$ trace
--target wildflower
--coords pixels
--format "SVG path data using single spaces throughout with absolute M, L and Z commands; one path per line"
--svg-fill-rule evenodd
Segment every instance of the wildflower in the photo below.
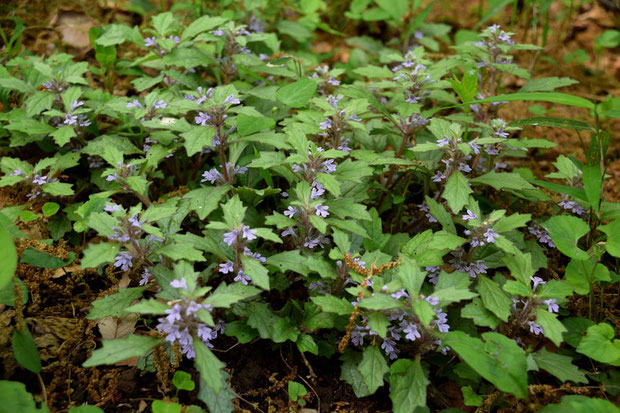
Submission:
M 396 299 L 399 299 L 403 297 L 408 298 L 409 296 L 407 292 L 403 289 L 399 289 L 399 290 L 391 294 L 392 297 Z
M 174 280 L 170 282 L 170 286 L 171 286 L 174 288 L 180 288 L 186 290 L 188 290 L 188 286 L 186 281 L 185 278 L 181 278 L 180 280 Z
M 225 99 L 224 104 L 229 103 L 234 105 L 239 104 L 240 104 L 240 100 L 236 98 L 235 98 L 234 94 L 231 94 Z
M 393 340 L 386 338 L 381 345 L 381 347 L 390 358 L 392 360 L 398 358 L 398 349 L 395 348 L 396 342 Z
M 533 291 L 535 291 L 536 290 L 538 285 L 545 284 L 546 284 L 546 280 L 545 282 L 542 278 L 536 276 L 532 276 L 531 279 L 534 285 L 533 286 Z
M 127 108 L 137 107 L 138 108 L 144 108 L 140 102 L 136 99 L 133 99 L 132 101 L 127 104 Z
M 229 262 L 219 264 L 219 268 L 220 267 L 218 271 L 224 274 L 227 274 L 234 271 L 234 266 L 232 261 L 227 261 Z
M 115 258 L 114 266 L 116 267 L 120 267 L 122 271 L 126 271 L 133 266 L 132 259 L 133 259 L 133 255 L 128 252 L 124 251 L 119 253 L 118 253 Z
M 545 300 L 542 302 L 548 306 L 548 312 L 552 313 L 556 313 L 559 311 L 559 307 L 557 304 L 557 299 L 547 299 L 549 300 Z
M 152 106 L 155 109 L 163 109 L 167 107 L 167 103 L 163 100 L 157 100 L 159 101 L 155 101 Z
M 403 333 L 406 333 L 405 338 L 409 340 L 414 341 L 418 338 L 421 338 L 421 335 L 415 323 L 405 322 L 404 322 L 406 326 L 403 330 Z
M 530 332 L 535 334 L 536 335 L 540 335 L 538 334 L 544 333 L 544 331 L 542 327 L 540 325 L 533 321 L 528 321 L 527 324 L 528 324 L 530 328 Z
M 293 218 L 294 215 L 298 213 L 299 213 L 298 209 L 292 206 L 289 206 L 285 212 L 284 210 L 284 215 L 290 218 Z
M 156 39 L 155 37 L 149 37 L 147 38 L 146 38 L 144 43 L 145 45 L 145 47 L 150 47 L 157 46 Z
M 438 141 L 437 140 L 437 145 L 440 149 L 441 148 L 450 144 L 451 141 L 449 137 L 444 137 L 444 138 Z
M 472 211 L 468 209 L 467 210 L 467 214 L 463 215 L 462 218 L 463 220 L 467 221 L 471 220 L 478 219 L 478 216 Z
M 170 34 L 169 39 L 175 41 L 173 42 L 177 44 L 181 41 L 180 40 L 179 36 L 171 35 Z
M 243 270 L 240 270 L 237 275 L 234 279 L 235 282 L 240 282 L 244 285 L 248 285 L 251 281 L 251 278 L 244 273 Z
M 326 211 L 330 208 L 327 206 L 326 206 L 320 204 L 315 207 L 315 214 L 324 218 L 328 216 L 330 212 Z
M 495 230 L 489 228 L 484 234 L 484 238 L 485 237 L 487 242 L 491 243 L 495 243 L 496 239 L 500 236 L 499 235 Z
M 143 271 L 141 278 L 140 282 L 139 280 L 139 285 L 145 285 L 149 283 L 152 276 L 152 275 L 147 267 Z

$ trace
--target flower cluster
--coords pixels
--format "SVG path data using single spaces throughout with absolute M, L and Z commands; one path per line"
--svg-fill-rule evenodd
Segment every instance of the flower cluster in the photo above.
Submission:
M 317 92 L 321 95 L 326 95 L 333 90 L 335 86 L 340 86 L 340 81 L 335 78 L 330 72 L 329 65 L 320 65 L 315 68 L 313 74 L 309 77 L 312 79 L 321 79 L 317 86 Z
M 157 331 L 166 335 L 166 341 L 172 344 L 178 342 L 181 346 L 182 352 L 189 359 L 195 358 L 195 352 L 192 335 L 196 336 L 204 342 L 206 346 L 212 348 L 211 341 L 215 339 L 220 334 L 224 332 L 225 324 L 220 321 L 213 327 L 209 327 L 205 323 L 201 322 L 199 312 L 204 311 L 210 312 L 212 309 L 210 305 L 201 304 L 184 296 L 181 300 L 175 303 L 170 309 L 166 310 L 166 316 L 158 319 Z M 174 280 L 169 284 L 174 288 L 181 289 L 187 291 L 188 287 L 185 279 L 181 278 L 180 280 Z
M 222 173 L 215 168 L 205 171 L 202 175 L 203 179 L 200 181 L 203 182 L 209 181 L 212 185 L 216 182 L 221 184 L 225 184 L 233 181 L 235 176 L 243 174 L 247 172 L 248 168 L 235 165 L 227 161 L 226 166 L 228 181 Z
M 56 182 L 59 180 L 48 175 L 41 175 L 36 173 L 30 174 L 26 174 L 22 169 L 16 169 L 8 175 L 11 176 L 21 176 L 25 178 L 24 180 L 32 187 L 30 191 L 26 196 L 29 199 L 34 199 L 41 195 L 42 191 L 42 186 L 51 183 Z
M 223 274 L 235 274 L 234 281 L 247 285 L 253 280 L 244 272 L 240 256 L 245 255 L 261 262 L 266 262 L 266 258 L 257 252 L 252 252 L 246 243 L 257 238 L 256 234 L 256 230 L 252 229 L 248 226 L 242 224 L 237 228 L 223 234 L 223 240 L 228 246 L 232 247 L 235 254 L 235 260 L 219 264 L 219 272 Z
M 555 248 L 555 245 L 552 240 L 547 231 L 541 228 L 538 224 L 534 223 L 532 226 L 528 226 L 528 231 L 537 238 L 538 242 L 544 245 L 545 244 L 551 248 Z
M 423 299 L 433 306 L 436 317 L 431 322 L 428 328 L 424 327 L 416 315 L 412 311 L 400 310 L 391 310 L 385 311 L 388 320 L 391 324 L 387 329 L 387 335 L 383 340 L 381 347 L 384 351 L 392 360 L 397 358 L 400 351 L 397 347 L 398 341 L 421 342 L 419 343 L 427 342 L 431 343 L 433 348 L 440 349 L 442 354 L 446 354 L 451 349 L 447 346 L 441 347 L 442 341 L 434 336 L 432 332 L 435 329 L 442 333 L 449 332 L 450 328 L 447 318 L 447 314 L 439 307 L 439 299 L 431 296 Z M 351 333 L 351 342 L 356 346 L 360 346 L 364 344 L 364 337 L 377 336 L 377 333 L 371 330 L 367 323 L 367 319 L 363 317 L 361 325 L 356 325 Z M 393 298 L 409 300 L 409 296 L 403 289 L 391 294 Z
M 399 82 L 403 90 L 405 102 L 415 104 L 420 103 L 422 99 L 426 98 L 430 93 L 428 86 L 434 82 L 428 72 L 427 67 L 422 64 L 414 63 L 415 57 L 411 54 L 406 57 L 404 62 L 394 67 L 392 70 L 398 74 L 392 80 Z
M 327 97 L 328 104 L 333 108 L 332 113 L 327 116 L 323 122 L 321 122 L 319 126 L 322 132 L 321 131 L 318 135 L 323 138 L 324 145 L 329 148 L 337 149 L 349 153 L 351 150 L 348 145 L 350 140 L 343 135 L 351 129 L 350 122 L 361 122 L 362 119 L 360 118 L 354 113 L 349 114 L 345 109 L 339 109 L 338 102 L 344 97 L 342 96 L 335 97 L 331 95 Z

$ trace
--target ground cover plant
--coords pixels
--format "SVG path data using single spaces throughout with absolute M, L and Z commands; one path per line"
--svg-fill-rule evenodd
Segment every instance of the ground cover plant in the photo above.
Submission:
M 543 61 L 551 2 L 527 2 L 515 24 L 517 2 L 497 2 L 479 17 L 480 29 L 453 32 L 450 26 L 430 21 L 438 4 L 413 0 L 376 0 L 287 2 L 246 0 L 183 4 L 150 13 L 141 26 L 117 22 L 90 29 L 91 56 L 80 60 L 67 53 L 35 54 L 21 47 L 22 21 L 1 33 L 5 45 L 0 70 L 0 187 L 4 192 L 0 220 L 0 301 L 2 308 L 0 412 L 97 411 L 209 412 L 266 411 L 540 411 L 617 412 L 620 373 L 619 302 L 620 204 L 606 199 L 605 182 L 614 176 L 614 118 L 620 118 L 620 98 L 591 99 L 571 94 L 571 78 L 535 74 L 536 62 Z M 540 177 L 526 165 L 557 143 L 526 133 L 531 127 L 576 131 L 582 145 L 552 159 L 552 170 Z M 345 29 L 358 34 L 346 37 L 350 55 L 338 62 L 314 53 L 310 41 L 314 36 L 342 37 Z M 540 34 L 540 44 L 521 43 L 518 32 L 491 22 L 507 4 L 513 7 L 513 29 L 523 24 Z M 537 105 L 529 116 L 506 120 L 499 114 L 514 101 Z M 587 114 L 583 120 L 552 115 L 555 107 L 577 108 Z M 616 46 L 612 32 L 599 41 L 598 53 Z M 522 65 L 519 56 L 530 53 L 532 65 Z M 520 88 L 507 87 L 506 78 L 521 83 Z

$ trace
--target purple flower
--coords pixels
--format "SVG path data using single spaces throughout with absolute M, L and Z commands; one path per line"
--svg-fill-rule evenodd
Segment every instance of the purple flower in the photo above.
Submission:
M 446 175 L 441 172 L 438 172 L 432 177 L 432 181 L 435 182 L 441 182 L 446 179 Z
M 132 101 L 127 104 L 127 108 L 137 107 L 140 108 L 144 108 L 140 102 L 136 99 L 133 99 Z
M 445 146 L 450 144 L 450 138 L 446 137 L 444 137 L 444 138 L 438 141 L 437 140 L 437 145 L 440 149 L 441 148 Z
M 78 116 L 76 115 L 66 114 L 65 119 L 63 122 L 64 125 L 75 125 L 77 124 Z
M 472 149 L 477 156 L 480 152 L 480 146 L 478 145 L 474 142 L 468 142 L 468 144 Z
M 253 240 L 257 238 L 255 234 L 258 231 L 254 229 L 250 229 L 250 227 L 249 226 L 243 225 L 242 228 L 242 237 L 248 240 L 249 241 Z
M 386 338 L 381 345 L 381 347 L 390 358 L 392 360 L 397 358 L 398 357 L 398 353 L 399 351 L 395 348 L 396 342 L 393 340 Z
M 533 321 L 528 321 L 527 324 L 528 324 L 530 328 L 530 332 L 536 334 L 534 335 L 538 335 L 544 333 L 544 331 L 542 327 L 540 325 Z
M 471 167 L 467 164 L 462 162 L 460 163 L 459 164 L 458 169 L 463 172 L 468 173 L 472 171 Z
M 299 212 L 298 209 L 292 206 L 289 206 L 285 212 L 284 210 L 284 215 L 290 218 L 294 217 L 293 216 Z
M 266 258 L 259 253 L 257 252 L 252 252 L 248 247 L 244 247 L 244 255 L 249 256 L 261 262 L 266 262 Z
M 244 285 L 248 285 L 251 281 L 251 278 L 244 273 L 243 270 L 240 270 L 237 275 L 234 279 L 235 282 L 240 282 Z
M 140 221 L 137 216 L 138 215 L 133 215 L 132 217 L 128 219 L 128 222 L 133 226 L 140 229 L 142 228 L 142 224 L 146 222 L 146 219 L 144 219 Z
M 179 36 L 175 36 L 171 35 L 170 34 L 169 39 L 173 40 L 177 45 L 180 41 L 180 40 Z
M 155 37 L 147 37 L 144 42 L 145 47 L 152 47 L 157 45 Z
M 538 285 L 545 284 L 546 284 L 546 280 L 545 282 L 542 278 L 536 276 L 532 276 L 531 279 L 534 284 L 532 289 L 533 289 L 534 292 L 536 290 Z
M 126 271 L 133 266 L 132 259 L 133 259 L 133 255 L 128 252 L 123 251 L 123 252 L 118 253 L 115 258 L 114 266 L 116 267 L 120 267 L 122 271 Z
M 403 289 L 400 289 L 390 295 L 395 299 L 399 299 L 403 297 L 408 298 L 409 296 L 407 292 Z
M 219 264 L 219 272 L 224 273 L 222 274 L 227 274 L 234 271 L 234 266 L 232 261 L 227 261 L 229 262 Z
M 145 285 L 149 283 L 152 276 L 152 275 L 147 267 L 143 271 L 141 278 L 140 282 L 139 280 L 139 285 Z
M 499 234 L 494 230 L 489 228 L 484 234 L 483 234 L 486 239 L 486 241 L 490 243 L 494 243 L 499 236 Z
M 235 98 L 234 94 L 231 94 L 225 99 L 224 104 L 229 103 L 234 105 L 239 104 L 240 104 L 240 100 L 236 98 Z
M 49 182 L 46 181 L 48 180 L 47 175 L 42 176 L 40 175 L 35 174 L 34 178 L 32 179 L 32 183 L 40 186 L 45 184 Z
M 73 101 L 70 107 L 70 112 L 72 112 L 77 108 L 83 105 L 84 104 L 83 101 Z
M 238 230 L 234 230 L 223 234 L 225 235 L 223 239 L 226 244 L 230 246 L 232 246 L 235 242 L 236 244 L 237 237 L 239 233 Z
M 472 211 L 468 209 L 467 210 L 467 214 L 462 216 L 463 220 L 467 221 L 471 220 L 478 219 L 478 216 Z
M 434 308 L 435 312 L 437 316 L 437 319 L 432 321 L 432 323 L 437 325 L 439 331 L 443 333 L 445 333 L 449 332 L 450 327 L 447 323 L 447 314 L 444 312 L 439 308 Z
M 200 182 L 204 182 L 208 181 L 212 184 L 214 184 L 216 180 L 221 180 L 222 176 L 221 173 L 214 168 L 210 169 L 212 170 L 206 171 L 202 174 L 203 178 Z
M 170 284 L 173 288 L 180 288 L 186 290 L 188 290 L 187 282 L 186 282 L 185 278 L 181 278 L 181 279 L 171 281 Z
M 167 107 L 167 103 L 163 100 L 157 100 L 159 101 L 155 101 L 152 106 L 155 109 L 163 109 Z
M 320 172 L 324 172 L 325 173 L 330 174 L 336 171 L 336 169 L 337 165 L 335 164 L 333 159 L 327 159 L 321 163 L 321 167 Z
M 330 207 L 326 206 L 320 204 L 315 207 L 315 214 L 324 218 L 328 216 L 329 214 L 328 210 L 329 208 Z
M 226 33 L 221 29 L 218 29 L 211 32 L 211 33 L 216 36 L 222 36 Z
M 111 202 L 113 203 L 108 204 L 104 206 L 104 211 L 107 212 L 117 212 L 121 210 L 119 205 L 116 205 L 118 204 Z
M 435 306 L 439 304 L 439 298 L 437 297 L 430 296 L 425 298 L 425 300 L 433 306 Z
M 557 304 L 557 299 L 547 299 L 549 300 L 545 300 L 542 302 L 548 306 L 548 312 L 552 313 L 556 313 L 559 311 L 559 307 Z
M 417 338 L 421 338 L 421 335 L 415 323 L 409 323 L 405 322 L 406 326 L 403 330 L 403 333 L 406 333 L 405 338 L 411 341 L 415 341 Z
M 331 128 L 332 126 L 332 122 L 330 118 L 326 118 L 326 120 L 325 121 L 320 123 L 320 129 L 322 130 L 326 130 Z

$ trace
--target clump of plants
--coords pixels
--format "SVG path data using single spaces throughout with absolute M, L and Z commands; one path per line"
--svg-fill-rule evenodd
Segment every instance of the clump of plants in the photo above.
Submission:
M 99 338 L 83 367 L 113 365 L 135 357 L 141 371 L 155 373 L 164 395 L 152 405 L 153 411 L 233 412 L 238 393 L 217 351 L 223 337 L 242 346 L 261 340 L 295 349 L 302 373 L 287 382 L 289 410 L 310 407 L 325 411 L 313 386 L 319 378 L 313 366 L 325 359 L 340 366 L 340 377 L 360 399 L 386 388 L 395 413 L 447 409 L 430 389 L 449 381 L 461 388 L 463 405 L 489 409 L 512 407 L 535 410 L 543 407 L 533 397 L 539 385 L 563 389 L 545 412 L 572 407 L 615 411 L 611 400 L 617 393 L 620 344 L 610 312 L 617 289 L 620 246 L 620 208 L 602 197 L 610 135 L 600 125 L 612 112 L 607 105 L 554 91 L 566 83 L 556 78 L 530 79 L 530 73 L 514 63 L 513 56 L 538 48 L 517 43 L 508 30 L 493 24 L 442 57 L 432 52 L 451 39 L 443 26 L 410 19 L 408 2 L 353 1 L 347 14 L 359 25 L 366 12 L 381 15 L 393 28 L 404 24 L 410 32 L 386 44 L 365 36 L 349 40 L 367 46 L 352 52 L 351 62 L 333 64 L 309 55 L 304 35 L 319 10 L 307 10 L 299 21 L 280 20 L 259 9 L 197 18 L 185 23 L 171 12 L 154 15 L 149 26 L 108 25 L 91 33 L 96 62 L 77 62 L 68 54 L 13 56 L 0 67 L 1 127 L 0 186 L 16 194 L 11 205 L 0 210 L 1 300 L 16 311 L 11 345 L 18 364 L 40 377 L 44 372 L 31 331 L 21 317 L 28 296 L 21 290 L 15 246 L 27 238 L 20 223 L 39 221 L 51 245 L 68 245 L 74 253 L 66 260 L 32 248 L 21 253 L 20 262 L 43 268 L 61 268 L 77 262 L 86 275 L 123 280 L 123 285 L 91 304 L 88 320 L 140 320 L 121 336 Z M 533 125 L 574 129 L 584 136 L 584 163 L 566 155 L 556 158 L 554 172 L 539 180 L 518 162 L 555 143 L 524 137 L 523 128 Z M 500 107 L 514 101 L 543 101 L 589 109 L 595 124 L 549 117 L 506 121 L 499 116 Z M 0 392 L 13 391 L 34 411 L 39 411 L 21 383 L 3 380 Z M 503 90 L 506 76 L 527 79 L 522 91 Z M 127 96 L 118 94 L 114 78 L 131 81 Z M 582 396 L 579 388 L 598 388 L 595 399 Z M 587 302 L 585 309 L 577 311 L 576 302 Z

